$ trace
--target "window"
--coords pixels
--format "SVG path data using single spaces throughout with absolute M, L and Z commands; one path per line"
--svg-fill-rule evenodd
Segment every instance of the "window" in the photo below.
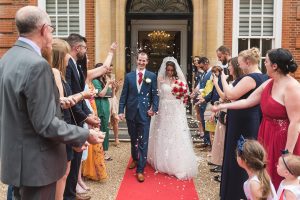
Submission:
M 53 25 L 56 29 L 54 36 L 59 37 L 66 37 L 71 33 L 76 33 L 80 34 L 84 36 L 85 34 L 85 0 L 39 0 L 39 6 L 46 10 L 50 17 Z
M 234 1 L 233 20 L 233 55 L 237 56 L 240 51 L 254 47 L 260 48 L 262 58 L 261 59 L 260 66 L 262 71 L 265 72 L 264 61 L 266 54 L 268 50 L 273 48 L 277 48 L 281 46 L 281 8 L 282 4 L 281 0 L 241 0 L 237 1 Z

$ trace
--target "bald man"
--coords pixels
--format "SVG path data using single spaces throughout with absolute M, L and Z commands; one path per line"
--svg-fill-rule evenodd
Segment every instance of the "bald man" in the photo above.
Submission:
M 1 182 L 14 186 L 14 195 L 15 199 L 29 200 L 48 200 L 55 198 L 55 191 L 56 181 L 62 177 L 65 173 L 67 160 L 65 143 L 80 147 L 87 141 L 94 144 L 99 143 L 103 141 L 103 135 L 96 131 L 84 129 L 79 127 L 67 124 L 61 120 L 61 110 L 59 102 L 59 96 L 49 64 L 41 55 L 41 49 L 51 47 L 52 43 L 52 33 L 54 29 L 47 13 L 35 6 L 27 6 L 18 10 L 16 14 L 16 25 L 20 36 L 12 48 L 4 55 L 0 61 L 0 136 Z

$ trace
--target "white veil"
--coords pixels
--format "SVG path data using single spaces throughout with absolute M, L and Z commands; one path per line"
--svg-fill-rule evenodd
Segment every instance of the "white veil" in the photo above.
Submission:
M 174 57 L 165 57 L 162 62 L 161 66 L 158 72 L 158 80 L 162 78 L 164 80 L 166 80 L 166 63 L 169 61 L 173 61 L 171 62 L 175 63 L 176 70 L 179 80 L 183 81 L 183 82 L 187 83 L 186 80 L 186 79 L 177 61 Z

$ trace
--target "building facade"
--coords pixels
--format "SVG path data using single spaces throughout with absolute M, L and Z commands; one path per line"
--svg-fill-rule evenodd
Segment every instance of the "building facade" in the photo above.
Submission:
M 116 70 L 115 73 L 117 78 L 123 78 L 125 73 L 135 68 L 136 52 L 142 49 L 150 53 L 150 60 L 149 69 L 157 72 L 163 57 L 168 56 L 176 57 L 187 76 L 191 81 L 192 68 L 191 63 L 193 55 L 205 56 L 209 58 L 212 64 L 216 63 L 216 49 L 223 44 L 232 50 L 232 55 L 236 56 L 239 51 L 252 47 L 258 47 L 262 53 L 261 67 L 264 72 L 263 62 L 268 49 L 281 47 L 289 49 L 300 66 L 300 0 L 17 0 L 0 0 L 0 57 L 13 45 L 17 37 L 14 19 L 16 9 L 26 5 L 36 5 L 46 10 L 50 15 L 52 22 L 56 27 L 55 37 L 65 38 L 71 33 L 78 33 L 86 37 L 88 41 L 88 54 L 91 67 L 98 62 L 103 62 L 113 41 L 117 41 L 119 45 L 113 61 Z M 300 68 L 295 74 L 296 78 L 300 80 Z

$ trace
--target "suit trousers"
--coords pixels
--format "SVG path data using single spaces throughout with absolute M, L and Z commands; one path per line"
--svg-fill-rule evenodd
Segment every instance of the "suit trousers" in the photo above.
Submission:
M 64 200 L 75 200 L 76 196 L 76 187 L 78 179 L 78 177 L 81 161 L 82 156 L 82 152 L 78 152 L 74 151 L 74 155 L 72 160 L 71 161 L 70 171 L 66 181 L 66 184 L 64 194 Z
M 150 119 L 147 115 L 147 120 L 142 120 L 142 119 L 139 112 L 137 112 L 137 113 L 134 120 L 126 120 L 128 129 L 128 132 L 130 136 L 131 142 L 131 155 L 133 159 L 133 160 L 137 161 L 137 167 L 136 172 L 139 173 L 143 173 L 146 164 L 147 158 L 148 147 L 149 133 L 150 123 Z
M 54 200 L 55 198 L 56 186 L 56 182 L 50 184 L 45 186 L 35 187 L 22 186 L 20 187 L 13 187 L 14 196 L 14 200 Z

